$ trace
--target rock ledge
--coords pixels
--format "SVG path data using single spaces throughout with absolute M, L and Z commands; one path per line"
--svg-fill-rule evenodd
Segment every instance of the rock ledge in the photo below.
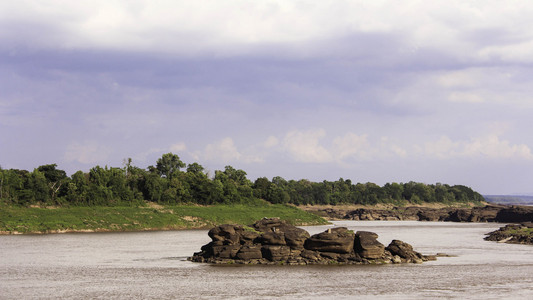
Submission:
M 495 231 L 488 233 L 484 240 L 492 241 L 496 241 L 502 243 L 520 244 L 524 244 L 533 245 L 533 222 L 524 222 L 520 224 L 509 224 Z

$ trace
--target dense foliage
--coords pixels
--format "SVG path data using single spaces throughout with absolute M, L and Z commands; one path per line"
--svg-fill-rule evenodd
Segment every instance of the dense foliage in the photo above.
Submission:
M 156 165 L 143 169 L 133 166 L 130 159 L 126 160 L 123 168 L 105 167 L 96 166 L 87 172 L 78 171 L 69 177 L 65 171 L 57 169 L 56 163 L 40 166 L 32 171 L 12 169 L 5 170 L 0 168 L 0 201 L 5 204 L 26 206 L 36 204 L 82 206 L 136 206 L 148 201 L 165 204 L 194 203 L 203 205 L 249 203 L 257 199 L 264 199 L 271 203 L 290 203 L 298 205 L 336 204 L 371 204 L 407 201 L 412 203 L 433 202 L 476 202 L 484 200 L 480 194 L 465 186 L 440 184 L 431 185 L 413 182 L 403 183 L 388 183 L 381 187 L 373 183 L 360 183 L 354 184 L 349 180 L 340 179 L 335 181 L 312 182 L 304 179 L 297 181 L 275 177 L 271 180 L 264 177 L 256 179 L 254 183 L 247 179 L 245 171 L 226 166 L 224 171 L 216 170 L 213 179 L 209 177 L 202 166 L 197 163 L 185 165 L 176 154 L 167 153 L 157 160 Z

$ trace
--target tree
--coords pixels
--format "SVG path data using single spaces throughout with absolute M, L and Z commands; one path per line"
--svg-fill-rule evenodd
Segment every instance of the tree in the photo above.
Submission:
M 178 155 L 171 153 L 166 153 L 168 154 L 163 154 L 161 158 L 157 160 L 156 168 L 159 172 L 160 176 L 170 178 L 171 178 L 173 173 L 179 171 L 181 167 L 182 168 L 186 166 L 180 159 Z
M 199 164 L 195 162 L 191 164 L 188 164 L 187 168 L 187 172 L 194 173 L 203 173 L 204 171 L 204 167 Z
M 65 171 L 56 168 L 58 164 L 49 164 L 43 165 L 38 167 L 37 170 L 42 173 L 48 182 L 49 190 L 51 199 L 54 203 L 57 197 L 61 194 L 65 194 L 67 189 L 65 184 L 68 178 Z
M 268 190 L 271 184 L 271 182 L 265 177 L 260 177 L 262 178 L 257 178 L 252 187 L 254 191 L 254 196 L 261 199 L 265 199 L 267 195 Z

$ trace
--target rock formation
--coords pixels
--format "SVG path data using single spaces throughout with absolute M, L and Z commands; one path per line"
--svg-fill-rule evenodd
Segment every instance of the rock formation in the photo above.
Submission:
M 509 224 L 499 229 L 488 234 L 485 240 L 517 244 L 526 244 L 533 245 L 533 222 L 524 222 L 520 224 Z
M 329 219 L 335 220 L 339 219 L 356 220 L 400 220 L 423 221 L 440 221 L 463 222 L 497 222 L 508 223 L 533 222 L 533 207 L 523 206 L 511 206 L 490 204 L 483 207 L 465 208 L 444 208 L 410 207 L 402 208 L 398 207 L 391 209 L 382 209 L 362 208 L 346 211 L 331 208 L 318 210 L 317 214 L 322 215 Z
M 219 264 L 237 263 L 242 264 L 283 264 L 296 265 L 319 264 L 361 264 L 410 263 L 419 263 L 429 260 L 434 260 L 435 256 L 425 256 L 413 250 L 412 245 L 394 239 L 387 248 L 377 240 L 378 234 L 365 231 L 353 232 L 344 227 L 336 227 L 312 236 L 305 230 L 298 228 L 276 218 L 269 219 L 265 218 L 248 227 L 240 225 L 222 225 L 212 228 L 208 234 L 212 241 L 202 247 L 200 252 L 195 253 L 190 259 L 195 262 L 201 262 Z

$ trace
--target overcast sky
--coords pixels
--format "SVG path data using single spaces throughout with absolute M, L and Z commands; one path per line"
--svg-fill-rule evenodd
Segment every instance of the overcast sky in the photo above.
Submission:
M 144 168 L 155 163 L 163 153 L 174 152 L 186 163 L 198 162 L 212 172 L 228 165 L 247 171 L 249 178 L 282 176 L 287 179 L 336 180 L 341 177 L 356 182 L 409 182 L 464 184 L 484 194 L 533 193 L 533 2 L 525 1 L 185 1 L 16 1 L 0 1 L 0 165 L 4 168 L 33 169 L 42 164 L 56 163 L 70 174 L 97 166 L 121 167 L 124 158 L 132 157 L 134 165 Z

